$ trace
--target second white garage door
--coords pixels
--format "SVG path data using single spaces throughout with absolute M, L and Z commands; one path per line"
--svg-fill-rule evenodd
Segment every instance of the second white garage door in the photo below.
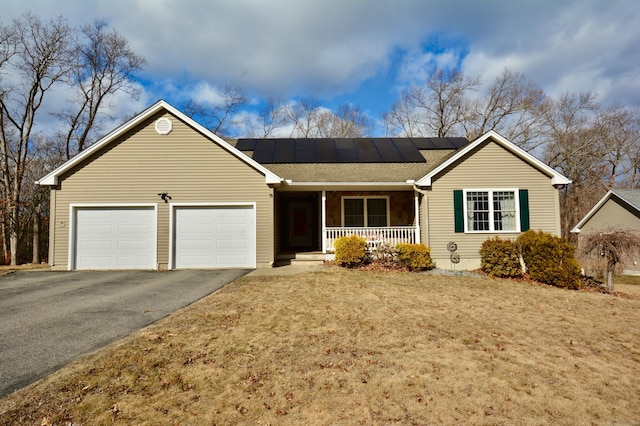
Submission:
M 235 206 L 176 207 L 174 221 L 174 268 L 255 268 L 255 214 L 253 205 Z

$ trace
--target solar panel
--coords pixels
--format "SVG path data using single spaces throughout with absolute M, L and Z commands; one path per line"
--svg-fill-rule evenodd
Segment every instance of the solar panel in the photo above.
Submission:
M 337 152 L 338 162 L 343 163 L 355 163 L 360 162 L 358 153 L 352 139 L 345 139 L 341 138 L 339 139 L 335 139 L 336 148 Z
M 316 155 L 316 162 L 321 163 L 334 163 L 338 162 L 338 156 L 337 151 L 336 144 L 334 139 L 315 139 Z
M 422 155 L 410 139 L 402 138 L 397 138 L 392 140 L 395 145 L 403 159 L 404 162 L 426 162 L 425 158 Z
M 295 163 L 313 163 L 317 162 L 316 145 L 316 141 L 313 139 L 295 139 Z
M 453 138 L 448 138 L 448 139 L 452 144 L 455 149 L 458 149 L 468 144 L 469 140 L 463 137 L 451 137 Z
M 374 138 L 373 142 L 377 149 L 380 154 L 381 158 L 380 162 L 392 163 L 393 162 L 403 162 L 403 158 L 392 139 L 388 138 Z
M 376 163 L 382 162 L 383 160 L 381 155 L 378 151 L 376 146 L 371 138 L 358 138 L 353 141 L 356 149 L 359 156 L 359 162 Z
M 295 140 L 289 139 L 277 139 L 275 147 L 273 161 L 275 163 L 291 163 L 295 162 Z
M 438 137 L 432 137 L 430 138 L 411 138 L 411 140 L 418 150 L 423 150 L 446 149 L 457 149 L 467 144 L 468 142 L 467 138 L 461 137 L 446 138 Z
M 253 151 L 255 148 L 256 143 L 256 139 L 239 139 L 236 144 L 236 148 L 242 151 Z
M 276 140 L 272 139 L 263 139 L 256 143 L 253 156 L 253 159 L 260 163 L 269 164 L 273 163 Z
M 434 145 L 435 149 L 454 149 L 454 148 L 447 138 L 432 138 L 432 142 Z
M 236 144 L 236 148 L 242 151 L 249 152 L 253 151 L 253 159 L 263 164 L 284 163 L 385 163 L 422 162 L 426 161 L 418 150 L 453 149 L 459 149 L 470 142 L 465 138 L 457 137 L 453 138 L 323 138 L 315 139 L 311 138 L 255 139 L 239 139 Z
M 417 149 L 422 150 L 427 150 L 434 149 L 435 147 L 431 140 L 435 138 L 426 138 L 422 137 L 424 138 L 410 138 L 410 139 L 416 147 Z

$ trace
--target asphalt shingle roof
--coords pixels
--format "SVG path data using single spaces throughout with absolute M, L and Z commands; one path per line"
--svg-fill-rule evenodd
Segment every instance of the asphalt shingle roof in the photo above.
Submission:
M 615 189 L 611 192 L 633 205 L 636 209 L 640 210 L 640 189 Z

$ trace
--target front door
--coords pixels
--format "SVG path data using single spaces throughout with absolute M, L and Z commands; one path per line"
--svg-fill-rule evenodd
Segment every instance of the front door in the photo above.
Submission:
M 288 241 L 289 247 L 296 248 L 311 247 L 313 239 L 312 220 L 312 201 L 293 201 L 288 204 L 288 214 L 289 218 L 288 231 L 289 238 Z

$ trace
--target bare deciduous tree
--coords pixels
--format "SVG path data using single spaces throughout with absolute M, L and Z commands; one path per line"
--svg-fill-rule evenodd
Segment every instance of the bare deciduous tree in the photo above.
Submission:
M 640 234 L 628 229 L 610 228 L 601 232 L 594 232 L 580 237 L 580 248 L 583 255 L 592 256 L 601 256 L 605 258 L 607 262 L 607 283 L 606 287 L 609 292 L 614 292 L 614 274 L 616 265 L 620 263 L 624 263 L 636 256 L 640 256 Z
M 465 122 L 466 136 L 470 139 L 474 139 L 491 130 L 496 131 L 527 151 L 535 149 L 541 132 L 541 121 L 539 115 L 535 113 L 545 101 L 544 93 L 522 74 L 514 72 L 508 69 L 504 69 L 501 75 L 497 77 L 485 95 L 481 95 L 471 102 L 471 108 L 466 114 Z
M 268 98 L 266 102 L 258 108 L 259 123 L 261 128 L 259 130 L 261 138 L 267 138 L 273 135 L 287 124 L 287 109 L 285 104 L 280 99 Z
M 69 83 L 76 93 L 75 98 L 69 101 L 70 107 L 57 115 L 66 123 L 67 131 L 63 136 L 66 148 L 66 159 L 80 152 L 92 142 L 89 138 L 92 131 L 99 130 L 98 114 L 107 114 L 110 107 L 107 103 L 108 97 L 120 91 L 126 92 L 135 100 L 140 93 L 131 83 L 134 73 L 140 70 L 144 64 L 144 59 L 132 51 L 126 39 L 115 30 L 108 30 L 105 22 L 97 21 L 92 24 L 81 26 L 73 52 L 76 61 L 71 69 Z
M 298 102 L 289 106 L 286 116 L 288 122 L 292 128 L 292 137 L 323 138 L 336 137 L 341 138 L 362 137 L 372 133 L 373 123 L 360 109 L 357 105 L 344 104 L 339 106 L 335 112 L 323 107 L 316 97 L 304 98 Z
M 31 14 L 26 14 L 9 25 L 0 27 L 1 53 L 0 71 L 3 77 L 0 81 L 0 163 L 2 174 L 2 184 L 11 254 L 11 264 L 16 266 L 20 225 L 21 196 L 26 167 L 32 153 L 31 147 L 32 135 L 37 114 L 42 105 L 45 95 L 53 85 L 65 77 L 72 65 L 71 42 L 72 33 L 66 22 L 61 17 L 44 23 L 37 17 Z
M 239 111 L 248 101 L 242 89 L 226 85 L 221 92 L 221 101 L 213 104 L 207 104 L 192 100 L 187 103 L 183 108 L 184 113 L 190 117 L 195 119 L 214 133 L 220 136 L 230 136 L 231 128 L 234 123 L 231 121 L 233 114 Z
M 405 136 L 459 136 L 464 133 L 470 107 L 469 92 L 476 90 L 480 83 L 479 79 L 466 77 L 460 70 L 445 70 L 436 68 L 423 85 L 413 86 L 403 92 L 400 99 L 392 107 L 391 111 L 383 115 L 388 134 L 397 134 Z
M 603 155 L 601 161 L 603 168 L 602 178 L 605 185 L 609 188 L 613 188 L 617 181 L 632 175 L 637 162 L 637 155 L 640 144 L 640 112 L 625 108 L 618 104 L 615 104 L 595 114 L 593 126 L 598 136 L 598 141 L 601 146 L 600 151 Z
M 323 111 L 318 115 L 319 122 L 317 128 L 319 137 L 352 138 L 364 137 L 372 132 L 373 124 L 369 118 L 361 112 L 360 107 L 345 104 L 338 107 L 337 112 L 327 111 Z
M 314 97 L 307 97 L 289 106 L 287 110 L 287 119 L 292 126 L 292 136 L 297 137 L 315 137 L 318 133 L 318 126 L 320 122 L 320 115 L 322 111 L 320 103 L 318 99 Z

